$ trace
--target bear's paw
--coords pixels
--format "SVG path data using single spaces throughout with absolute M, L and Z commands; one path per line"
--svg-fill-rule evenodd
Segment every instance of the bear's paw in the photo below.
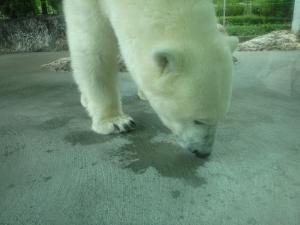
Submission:
M 130 116 L 126 115 L 121 115 L 121 116 L 110 118 L 109 118 L 102 120 L 94 121 L 92 125 L 92 131 L 93 129 L 96 133 L 103 134 L 115 134 L 120 133 L 129 132 L 135 129 L 136 125 L 134 121 Z

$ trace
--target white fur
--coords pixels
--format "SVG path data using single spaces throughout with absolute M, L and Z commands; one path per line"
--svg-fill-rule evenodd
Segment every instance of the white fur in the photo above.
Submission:
M 208 0 L 69 0 L 65 0 L 64 3 L 70 48 L 75 79 L 83 96 L 82 101 L 93 120 L 92 127 L 96 132 L 106 134 L 116 132 L 116 125 L 120 126 L 118 131 L 124 131 L 124 126 L 128 125 L 131 118 L 123 113 L 118 88 L 117 66 L 118 46 L 129 70 L 133 78 L 163 122 L 168 127 L 177 135 L 184 137 L 185 141 L 196 143 L 201 129 L 192 124 L 194 120 L 204 121 L 208 125 L 215 125 L 218 120 L 223 117 L 228 108 L 231 92 L 232 57 L 231 53 L 235 42 L 218 31 L 213 4 Z

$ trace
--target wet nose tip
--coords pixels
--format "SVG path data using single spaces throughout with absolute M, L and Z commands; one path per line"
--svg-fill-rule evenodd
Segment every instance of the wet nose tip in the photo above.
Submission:
M 213 149 L 213 139 L 212 141 L 206 142 L 206 143 L 201 145 L 201 144 L 197 146 L 193 145 L 195 146 L 190 146 L 189 150 L 199 158 L 208 158 L 210 156 Z
M 211 154 L 211 152 L 202 152 L 198 150 L 193 150 L 192 153 L 194 153 L 198 158 L 202 158 L 203 159 L 208 158 Z

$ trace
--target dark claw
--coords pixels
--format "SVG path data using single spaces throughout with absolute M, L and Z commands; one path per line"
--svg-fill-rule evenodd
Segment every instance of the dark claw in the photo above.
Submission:
M 123 128 L 124 128 L 125 131 L 129 131 L 133 129 L 132 128 L 130 125 L 126 124 L 125 124 Z
M 133 129 L 134 128 L 136 127 L 136 123 L 132 120 L 130 120 L 130 125 Z
M 192 152 L 198 157 L 199 158 L 200 158 L 204 159 L 209 157 L 211 153 L 202 153 L 196 150 Z
M 117 130 L 119 133 L 120 129 L 116 124 L 113 124 L 113 125 L 116 131 Z

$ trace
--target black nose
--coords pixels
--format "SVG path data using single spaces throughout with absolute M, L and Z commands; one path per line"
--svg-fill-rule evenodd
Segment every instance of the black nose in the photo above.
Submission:
M 195 150 L 191 152 L 193 153 L 199 158 L 200 158 L 204 159 L 209 157 L 211 153 L 212 152 L 201 152 L 197 150 Z

